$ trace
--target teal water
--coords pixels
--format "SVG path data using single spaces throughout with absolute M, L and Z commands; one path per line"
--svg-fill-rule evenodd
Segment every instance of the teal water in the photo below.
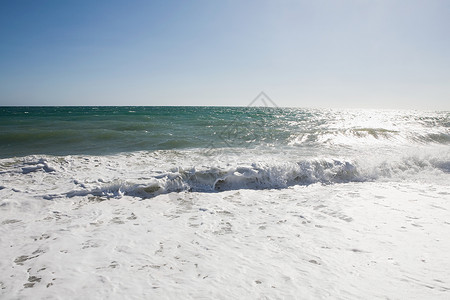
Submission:
M 183 149 L 238 147 L 242 148 L 267 147 L 298 147 L 304 149 L 350 149 L 376 142 L 385 141 L 391 143 L 435 143 L 445 145 L 450 144 L 450 114 L 445 112 L 387 111 L 353 110 L 332 110 L 256 107 L 0 107 L 0 158 L 14 157 L 38 154 L 59 155 L 85 154 L 90 155 L 102 155 L 126 152 Z
M 236 110 L 219 108 L 189 107 L 5 107 L 0 109 L 0 156 L 4 157 L 37 154 L 65 155 L 70 154 L 96 154 L 96 155 L 145 150 L 174 149 L 205 147 L 215 139 L 214 132 L 232 121 Z
M 48 199 L 90 195 L 102 197 L 120 197 L 125 194 L 142 198 L 150 198 L 160 194 L 183 191 L 210 192 L 241 189 L 261 189 L 286 188 L 296 185 L 324 184 L 359 183 L 376 181 L 441 183 L 448 186 L 450 171 L 450 112 L 434 111 L 364 110 L 356 109 L 346 110 L 257 107 L 1 107 L 0 112 L 0 192 L 8 197 L 18 191 L 20 186 L 34 186 L 39 196 Z

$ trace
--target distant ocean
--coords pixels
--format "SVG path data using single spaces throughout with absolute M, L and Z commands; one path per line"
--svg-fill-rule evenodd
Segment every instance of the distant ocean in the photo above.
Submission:
M 89 188 L 84 185 L 69 188 L 63 195 L 92 194 L 113 196 L 122 193 L 148 198 L 158 194 L 176 191 L 216 191 L 245 188 L 255 189 L 282 188 L 294 185 L 306 185 L 318 182 L 326 184 L 383 180 L 401 180 L 423 178 L 431 181 L 440 180 L 439 174 L 448 174 L 450 170 L 450 112 L 399 111 L 393 110 L 346 110 L 252 107 L 131 107 L 1 107 L 0 113 L 0 170 L 3 174 L 19 169 L 23 174 L 37 171 L 54 172 L 77 181 L 81 171 L 84 177 L 99 176 L 97 167 L 99 160 L 108 162 L 108 170 L 103 170 L 101 185 Z M 62 196 L 48 194 L 47 198 Z

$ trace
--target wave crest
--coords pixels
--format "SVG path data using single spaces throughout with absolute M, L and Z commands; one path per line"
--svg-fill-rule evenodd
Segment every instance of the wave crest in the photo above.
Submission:
M 353 182 L 361 182 L 374 180 L 383 172 L 362 172 L 357 163 L 332 159 L 321 159 L 323 160 L 302 161 L 295 163 L 290 163 L 273 165 L 255 163 L 249 166 L 242 166 L 225 170 L 217 168 L 211 168 L 203 170 L 176 168 L 167 173 L 158 175 L 148 180 L 147 184 L 138 184 L 128 181 L 114 181 L 92 189 L 73 191 L 65 194 L 69 197 L 91 195 L 105 197 L 120 197 L 124 195 L 139 197 L 144 199 L 167 193 L 184 191 L 201 192 L 214 192 L 243 189 L 279 189 L 297 185 L 308 185 L 316 183 L 329 184 Z M 385 176 L 391 171 L 386 167 Z
M 165 163 L 166 169 L 157 171 L 154 164 L 159 160 L 159 156 L 153 157 L 141 152 L 133 157 L 88 157 L 49 157 L 45 158 L 29 157 L 23 160 L 13 159 L 4 160 L 0 165 L 0 175 L 10 178 L 5 183 L 6 187 L 15 182 L 15 178 L 26 178 L 31 182 L 38 182 L 37 178 L 49 180 L 55 185 L 50 188 L 60 190 L 55 194 L 47 194 L 42 197 L 49 199 L 90 195 L 109 198 L 119 198 L 125 195 L 137 197 L 144 199 L 167 193 L 184 191 L 201 192 L 216 192 L 243 189 L 281 189 L 296 185 L 325 184 L 334 184 L 354 182 L 381 181 L 425 180 L 436 182 L 448 179 L 446 175 L 450 173 L 450 161 L 448 156 L 441 152 L 439 156 L 419 156 L 391 157 L 386 160 L 380 157 L 368 156 L 357 158 L 353 160 L 314 158 L 301 160 L 296 162 L 288 159 L 284 162 L 279 161 L 229 164 L 221 163 L 216 167 L 200 162 L 196 164 L 203 166 L 189 168 L 177 167 L 171 168 Z M 63 182 L 72 182 L 75 186 L 64 188 L 58 183 Z M 114 171 L 104 179 L 95 176 Z M 180 165 L 183 155 L 175 163 Z M 163 156 L 167 158 L 167 152 Z

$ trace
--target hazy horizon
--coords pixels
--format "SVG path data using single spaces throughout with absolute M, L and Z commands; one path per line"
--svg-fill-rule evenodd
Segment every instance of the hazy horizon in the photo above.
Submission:
M 360 107 L 330 107 L 308 106 L 271 106 L 257 105 L 253 106 L 243 105 L 182 105 L 184 104 L 176 105 L 131 105 L 122 104 L 116 105 L 110 105 L 106 104 L 102 105 L 73 105 L 69 104 L 55 105 L 0 105 L 0 107 L 228 107 L 232 108 L 247 107 L 256 107 L 261 108 L 266 107 L 270 108 L 291 109 L 317 109 L 344 110 L 353 110 L 394 111 L 428 111 L 445 112 L 450 111 L 450 109 L 437 109 L 415 108 L 382 108 Z

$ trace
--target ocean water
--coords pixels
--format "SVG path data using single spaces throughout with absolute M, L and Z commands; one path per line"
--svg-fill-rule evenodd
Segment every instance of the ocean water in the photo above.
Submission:
M 0 113 L 0 296 L 5 299 L 60 298 L 114 298 L 197 299 L 202 298 L 233 299 L 379 299 L 449 299 L 450 237 L 450 111 L 347 110 L 255 107 L 1 107 Z
M 257 107 L 2 107 L 0 111 L 0 164 L 2 174 L 27 174 L 38 171 L 70 179 L 77 184 L 61 194 L 47 194 L 47 198 L 88 194 L 116 196 L 122 193 L 148 198 L 163 193 L 185 190 L 207 192 L 240 189 L 269 189 L 316 183 L 330 184 L 347 182 L 422 180 L 433 182 L 446 180 L 450 171 L 450 112 L 395 111 L 391 110 L 337 110 Z

